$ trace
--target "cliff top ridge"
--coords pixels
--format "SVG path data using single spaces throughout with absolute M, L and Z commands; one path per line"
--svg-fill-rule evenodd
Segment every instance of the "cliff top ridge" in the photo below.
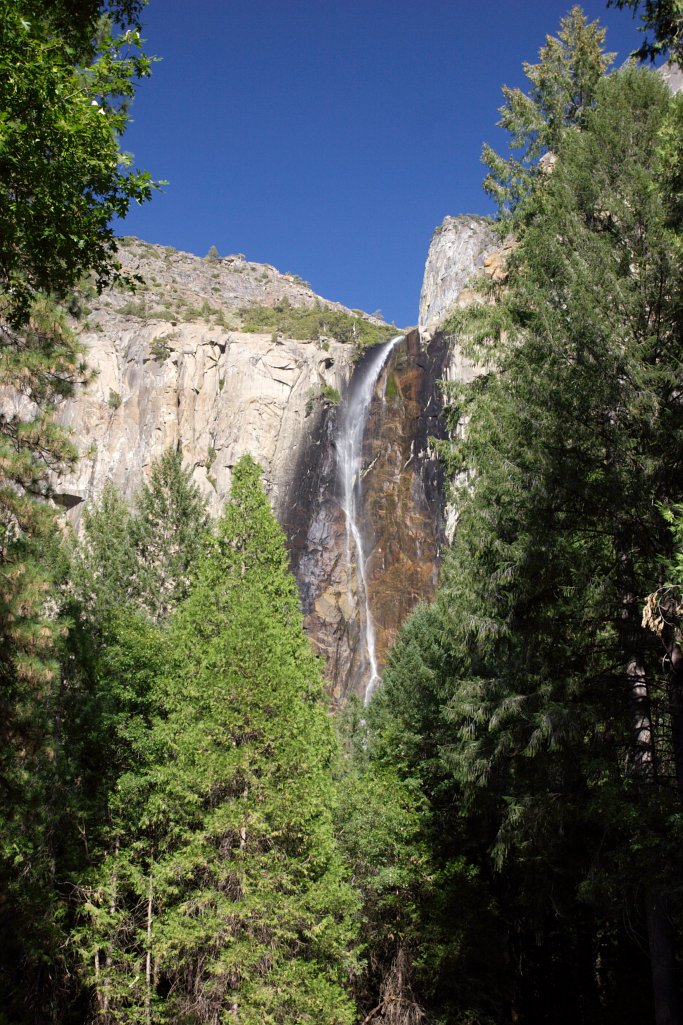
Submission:
M 125 274 L 140 276 L 144 281 L 133 291 L 115 287 L 108 289 L 99 297 L 89 296 L 95 303 L 120 314 L 166 320 L 219 319 L 222 326 L 237 330 L 241 325 L 240 310 L 251 307 L 272 307 L 285 301 L 293 307 L 313 308 L 319 305 L 332 310 L 358 317 L 369 323 L 384 327 L 384 321 L 361 310 L 348 308 L 342 304 L 317 295 L 308 283 L 295 274 L 280 272 L 272 265 L 250 261 L 242 254 L 198 256 L 166 246 L 149 243 L 128 235 L 118 240 L 118 258 Z

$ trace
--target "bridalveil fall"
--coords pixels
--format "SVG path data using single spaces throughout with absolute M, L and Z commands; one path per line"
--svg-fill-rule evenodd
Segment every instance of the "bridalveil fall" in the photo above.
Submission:
M 365 700 L 382 677 L 388 647 L 415 604 L 433 596 L 443 535 L 443 484 L 440 466 L 429 444 L 429 438 L 442 435 L 440 387 L 447 358 L 446 338 L 438 334 L 424 347 L 417 329 L 366 352 L 356 365 L 340 405 L 321 410 L 309 444 L 300 458 L 283 521 L 289 540 L 293 568 L 299 584 L 307 631 L 325 660 L 325 673 L 335 700 L 342 702 L 352 693 Z

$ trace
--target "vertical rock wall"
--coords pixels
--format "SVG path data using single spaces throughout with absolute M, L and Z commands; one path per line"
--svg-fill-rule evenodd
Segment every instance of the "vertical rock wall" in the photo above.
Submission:
M 152 464 L 168 447 L 178 447 L 205 497 L 212 515 L 218 516 L 229 491 L 232 465 L 247 451 L 259 462 L 276 514 L 291 489 L 296 451 L 309 448 L 325 406 L 324 388 L 342 389 L 353 365 L 350 348 L 332 340 L 324 352 L 317 343 L 230 331 L 199 321 L 170 328 L 162 322 L 128 322 L 109 313 L 98 322 L 103 328 L 84 335 L 89 365 L 97 374 L 91 385 L 59 408 L 60 421 L 72 428 L 82 453 L 76 468 L 55 480 L 55 499 L 70 511 L 74 524 L 85 502 L 98 498 L 106 482 L 111 480 L 128 500 L 136 492 Z M 155 354 L 161 338 L 167 347 L 161 356 Z
M 364 438 L 362 517 L 369 599 L 376 633 L 378 663 L 382 669 L 388 648 L 397 631 L 417 602 L 433 596 L 443 534 L 443 491 L 440 467 L 429 447 L 429 437 L 442 436 L 440 380 L 447 360 L 446 340 L 439 334 L 424 349 L 418 331 L 413 331 L 395 349 L 377 381 Z M 339 411 L 331 410 L 318 426 L 316 438 L 299 459 L 295 477 L 299 482 L 283 515 L 283 524 L 290 540 L 293 567 L 299 583 L 307 631 L 324 657 L 332 696 L 341 703 L 352 693 L 363 696 L 369 671 L 364 641 L 363 602 L 359 600 L 359 583 L 354 564 L 347 561 L 345 519 L 340 503 L 335 444 Z
M 456 217 L 446 217 L 441 225 L 434 232 L 427 257 L 420 299 L 419 324 L 423 333 L 434 332 L 456 302 L 474 274 L 482 270 L 489 255 L 495 251 L 499 244 L 490 222 L 479 216 L 464 215 Z
M 368 468 L 363 486 L 363 521 L 366 525 L 366 547 L 368 554 L 368 589 L 375 623 L 378 660 L 383 665 L 398 629 L 418 602 L 431 598 L 436 587 L 443 534 L 443 471 L 430 446 L 430 438 L 443 437 L 441 380 L 448 355 L 445 336 L 437 334 L 426 349 L 422 348 L 419 332 L 413 330 L 395 353 L 385 373 L 383 400 L 378 396 L 372 406 L 365 441 L 364 461 Z

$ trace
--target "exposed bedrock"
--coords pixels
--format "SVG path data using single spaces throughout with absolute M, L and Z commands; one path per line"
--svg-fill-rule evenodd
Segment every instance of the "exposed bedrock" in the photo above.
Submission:
M 352 693 L 363 696 L 369 681 L 368 614 L 374 630 L 374 656 L 380 676 L 393 638 L 415 604 L 433 596 L 444 529 L 444 503 L 441 471 L 428 439 L 443 436 L 441 379 L 465 374 L 456 345 L 449 354 L 447 340 L 432 324 L 427 335 L 414 330 L 394 347 L 371 389 L 359 462 L 361 485 L 355 514 L 361 533 L 367 603 L 356 548 L 349 545 L 337 463 L 338 430 L 345 396 L 356 387 L 374 358 L 372 349 L 355 365 L 353 345 L 322 336 L 300 341 L 273 331 L 247 332 L 240 325 L 244 305 L 286 303 L 292 306 L 341 309 L 316 297 L 304 283 L 264 265 L 248 264 L 240 256 L 213 263 L 130 240 L 121 253 L 126 270 L 142 273 L 148 285 L 134 302 L 115 290 L 93 300 L 81 331 L 90 367 L 97 373 L 92 383 L 58 410 L 62 421 L 72 426 L 82 454 L 77 468 L 55 480 L 56 497 L 75 525 L 87 501 L 97 499 L 107 481 L 113 481 L 130 499 L 153 463 L 170 445 L 179 448 L 216 516 L 229 492 L 231 466 L 247 451 L 261 464 L 272 504 L 286 532 L 308 632 L 324 659 L 331 696 L 339 704 Z M 423 293 L 431 311 L 445 311 L 449 303 L 465 301 L 463 290 L 472 270 L 488 259 L 489 226 L 472 218 L 449 219 L 430 247 Z
M 85 335 L 89 365 L 98 372 L 93 383 L 60 411 L 61 420 L 75 429 L 82 455 L 74 472 L 62 475 L 56 483 L 57 500 L 72 511 L 74 521 L 86 500 L 98 497 L 107 481 L 113 481 L 129 499 L 148 474 L 151 463 L 169 447 L 178 447 L 208 501 L 211 513 L 218 516 L 229 490 L 231 469 L 242 454 L 249 452 L 263 467 L 266 485 L 276 512 L 291 485 L 293 458 L 300 445 L 306 447 L 325 406 L 322 388 L 342 388 L 352 368 L 349 349 L 332 341 L 325 353 L 315 343 L 286 339 L 275 342 L 267 335 L 232 332 L 205 323 L 179 324 L 170 332 L 163 323 L 122 323 L 109 317 L 102 332 Z M 169 353 L 154 357 L 162 338 Z
M 447 360 L 446 340 L 438 333 L 424 349 L 418 331 L 412 331 L 393 351 L 375 384 L 362 449 L 362 494 L 360 514 L 366 563 L 366 581 L 375 631 L 377 661 L 381 672 L 389 645 L 415 604 L 432 596 L 436 582 L 443 531 L 443 493 L 441 469 L 429 445 L 429 438 L 442 436 L 440 380 Z M 312 445 L 301 452 L 295 476 L 300 485 L 290 490 L 291 502 L 283 511 L 283 523 L 291 540 L 292 562 L 299 583 L 307 630 L 325 659 L 326 673 L 334 699 L 342 703 L 352 692 L 362 697 L 368 682 L 369 665 L 365 643 L 364 603 L 358 598 L 361 585 L 353 553 L 348 561 L 345 517 L 341 504 L 336 447 L 339 414 L 335 409 L 321 424 Z M 363 374 L 363 360 L 354 373 Z
M 482 217 L 474 215 L 462 215 L 455 217 L 447 216 L 433 234 L 426 262 L 419 307 L 419 325 L 424 334 L 434 332 L 443 321 L 452 307 L 462 302 L 462 293 L 474 275 L 482 271 L 500 246 L 490 221 Z
M 266 487 L 277 514 L 290 488 L 298 449 L 307 447 L 330 403 L 325 395 L 343 389 L 353 369 L 353 347 L 331 338 L 293 339 L 269 330 L 259 333 L 240 329 L 239 309 L 284 302 L 302 309 L 317 305 L 338 312 L 345 308 L 316 296 L 307 285 L 266 265 L 249 263 L 241 256 L 212 261 L 127 239 L 118 252 L 126 272 L 142 274 L 147 285 L 133 297 L 114 288 L 91 300 L 86 320 L 79 325 L 93 381 L 57 410 L 60 420 L 72 428 L 81 454 L 76 469 L 55 479 L 55 496 L 75 525 L 86 502 L 97 499 L 108 481 L 113 482 L 129 500 L 148 474 L 151 464 L 169 447 L 179 448 L 214 516 L 219 514 L 229 490 L 232 467 L 243 453 L 250 453 L 263 468 Z

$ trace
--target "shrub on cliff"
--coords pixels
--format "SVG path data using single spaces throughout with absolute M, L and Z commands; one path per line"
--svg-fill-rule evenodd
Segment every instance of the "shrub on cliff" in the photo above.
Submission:
M 288 337 L 302 340 L 330 336 L 342 342 L 354 345 L 361 352 L 369 347 L 389 339 L 397 333 L 393 326 L 376 325 L 360 317 L 325 307 L 318 303 L 312 307 L 294 307 L 285 299 L 273 307 L 265 306 L 244 307 L 240 311 L 244 330 L 250 332 L 279 332 Z

